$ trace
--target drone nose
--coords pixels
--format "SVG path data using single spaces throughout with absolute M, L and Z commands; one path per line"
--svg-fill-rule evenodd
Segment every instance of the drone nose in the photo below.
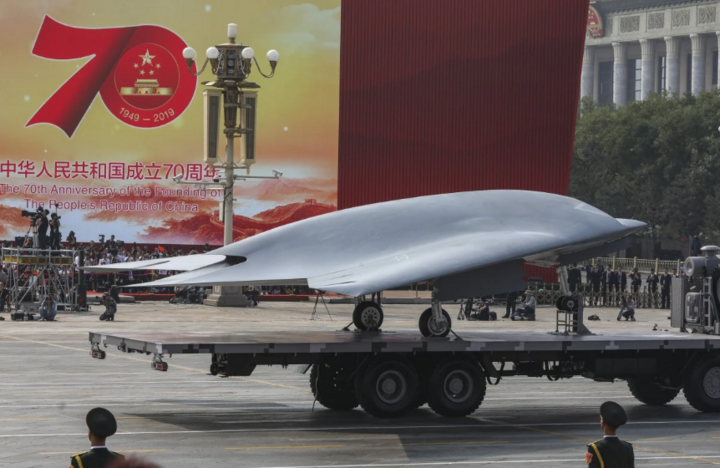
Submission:
M 629 219 L 619 219 L 618 217 L 617 221 L 628 229 L 625 230 L 628 232 L 634 232 L 639 230 L 647 226 L 647 224 L 641 221 Z

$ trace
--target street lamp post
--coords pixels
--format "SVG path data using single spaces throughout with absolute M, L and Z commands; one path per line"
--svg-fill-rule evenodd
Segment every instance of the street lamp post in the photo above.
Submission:
M 190 72 L 196 76 L 201 75 L 209 63 L 216 80 L 202 83 L 208 86 L 222 89 L 223 101 L 224 133 L 226 137 L 226 160 L 222 167 L 225 171 L 223 208 L 224 214 L 224 246 L 233 242 L 233 190 L 236 177 L 234 171 L 237 167 L 234 161 L 234 139 L 239 135 L 245 135 L 253 130 L 246 128 L 242 128 L 238 119 L 238 110 L 242 109 L 241 98 L 243 89 L 259 89 L 258 84 L 247 81 L 254 60 L 258 72 L 265 78 L 272 78 L 279 59 L 279 53 L 275 50 L 270 50 L 267 54 L 267 58 L 270 63 L 271 71 L 268 75 L 263 73 L 254 55 L 253 49 L 245 45 L 236 43 L 237 31 L 237 25 L 232 23 L 228 25 L 228 43 L 221 44 L 208 48 L 206 52 L 206 59 L 201 68 L 196 73 L 192 73 L 192 66 L 197 56 L 196 51 L 190 47 L 184 49 L 183 54 Z M 273 177 L 251 176 L 247 175 L 238 177 L 238 179 L 257 178 L 278 178 L 281 174 L 276 171 Z M 250 167 L 244 167 L 248 172 Z
M 246 161 L 242 167 L 235 164 L 234 139 L 239 136 L 247 138 L 248 133 L 252 132 L 252 128 L 243 127 L 247 122 L 247 107 L 244 103 L 243 90 L 261 88 L 255 83 L 247 81 L 254 60 L 258 72 L 265 78 L 273 78 L 280 54 L 275 50 L 271 50 L 266 54 L 272 70 L 267 75 L 261 70 L 252 48 L 236 43 L 237 25 L 232 23 L 228 25 L 228 42 L 210 47 L 206 51 L 206 58 L 200 69 L 196 73 L 191 70 L 197 56 L 196 51 L 188 46 L 182 52 L 190 73 L 196 76 L 201 75 L 209 63 L 216 80 L 202 83 L 210 87 L 222 90 L 224 129 L 226 140 L 226 160 L 220 167 L 213 163 L 213 167 L 224 169 L 225 176 L 222 182 L 215 178 L 212 182 L 193 182 L 176 179 L 176 183 L 204 186 L 222 186 L 224 194 L 222 211 L 224 215 L 224 245 L 232 244 L 233 240 L 233 191 L 235 180 L 243 180 L 251 178 L 276 179 L 281 177 L 282 173 L 273 170 L 273 176 L 249 176 L 251 162 Z M 242 288 L 233 286 L 214 286 L 212 294 L 206 299 L 205 304 L 217 306 L 248 306 L 247 298 L 242 294 Z M 246 174 L 235 176 L 234 169 L 246 169 Z M 238 119 L 238 111 L 243 112 L 241 119 Z M 217 138 L 217 130 L 215 126 L 215 138 Z

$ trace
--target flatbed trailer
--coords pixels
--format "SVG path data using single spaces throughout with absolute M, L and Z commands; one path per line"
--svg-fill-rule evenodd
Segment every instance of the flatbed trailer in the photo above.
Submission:
M 660 331 L 615 331 L 590 335 L 555 334 L 532 331 L 504 331 L 462 332 L 460 336 L 424 338 L 415 331 L 386 332 L 319 331 L 215 334 L 196 333 L 184 334 L 140 333 L 136 334 L 90 333 L 91 355 L 99 359 L 106 359 L 105 348 L 114 347 L 124 352 L 152 355 L 151 368 L 167 372 L 168 364 L 162 359 L 182 354 L 210 354 L 210 374 L 224 376 L 250 376 L 257 365 L 302 365 L 304 373 L 310 370 L 310 386 L 317 401 L 331 410 L 351 410 L 359 405 L 367 412 L 378 417 L 393 417 L 427 403 L 438 414 L 451 417 L 465 416 L 474 412 L 483 401 L 487 385 L 498 385 L 502 378 L 517 376 L 545 377 L 552 381 L 579 376 L 603 382 L 625 380 L 634 396 L 645 404 L 657 406 L 671 402 L 682 390 L 690 404 L 701 412 L 720 412 L 720 336 Z

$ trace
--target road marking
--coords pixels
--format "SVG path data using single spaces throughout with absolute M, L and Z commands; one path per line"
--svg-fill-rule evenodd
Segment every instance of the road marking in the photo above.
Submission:
M 120 376 L 131 375 L 141 375 L 146 373 L 140 372 L 106 372 L 102 373 L 94 372 L 91 374 L 94 376 L 101 376 L 116 375 Z M 75 376 L 87 376 L 89 373 L 47 373 L 43 372 L 43 376 L 52 375 Z M 64 384 L 56 384 L 59 385 L 66 385 Z M 81 385 L 87 385 L 85 384 L 78 384 Z
M 260 446 L 238 447 L 233 447 L 225 448 L 225 450 L 257 450 L 292 449 L 309 449 L 332 448 L 342 448 L 346 446 L 342 445 L 301 445 L 299 446 Z
M 165 449 L 121 449 L 120 452 L 127 453 L 144 453 L 163 452 L 168 451 Z M 39 455 L 66 455 L 64 454 L 74 455 L 82 452 L 74 451 L 70 451 L 68 452 L 39 452 Z
M 452 461 L 424 462 L 410 462 L 357 464 L 329 465 L 312 465 L 290 466 L 261 467 L 264 468 L 379 468 L 418 466 L 441 466 L 464 465 L 489 465 L 512 464 L 551 463 L 580 463 L 584 462 L 584 458 L 551 459 L 522 459 L 510 460 L 506 459 L 500 460 L 474 460 Z M 678 457 L 636 457 L 635 460 L 678 460 Z M 681 459 L 694 460 L 694 457 L 686 456 Z M 720 458 L 720 456 L 711 456 L 705 458 Z
M 666 451 L 644 447 L 634 446 L 634 449 L 644 451 L 659 453 L 671 456 L 677 458 L 683 458 L 690 459 L 698 461 L 702 461 L 713 464 L 720 465 L 720 461 L 712 460 L 709 458 L 714 458 L 716 457 L 691 456 L 679 453 Z
M 22 418 L 0 418 L 0 421 L 4 422 L 7 421 L 47 421 L 56 420 L 56 418 L 26 418 L 20 417 Z
M 592 440 L 585 437 L 540 429 L 523 425 L 517 425 L 504 423 L 488 419 L 481 418 L 482 421 L 486 421 L 492 424 L 495 424 L 502 427 L 506 427 L 543 433 L 555 436 L 565 437 L 574 440 L 581 440 L 587 442 L 591 442 Z M 644 447 L 638 446 L 634 446 L 635 451 L 636 450 L 660 453 L 678 458 L 689 458 L 694 460 L 703 461 L 713 464 L 720 464 L 720 462 L 704 458 L 700 458 L 679 453 L 666 451 Z
M 402 443 L 398 445 L 401 446 L 406 447 L 413 446 L 430 446 L 453 445 L 488 445 L 503 444 L 510 443 L 507 441 L 455 441 L 451 442 L 433 442 L 411 443 Z
M 71 340 L 67 341 L 63 340 L 50 340 L 52 341 L 48 341 L 48 343 L 70 343 L 77 344 L 86 343 L 89 341 L 83 341 Z M 17 341 L 6 341 L 0 340 L 0 344 L 25 344 L 25 343 Z
M 106 393 L 100 392 L 87 392 L 77 391 L 67 392 L 45 391 L 40 392 L 21 392 L 9 393 L 9 395 L 27 396 L 34 395 L 51 395 L 55 396 L 62 395 L 106 395 Z
M 557 432 L 540 429 L 535 428 L 528 425 L 522 425 L 510 424 L 489 419 L 485 418 L 480 418 L 480 420 L 497 426 L 516 429 L 541 433 L 550 435 L 557 436 L 565 437 L 573 439 L 578 440 L 588 441 L 588 438 Z
M 334 426 L 300 427 L 241 428 L 229 429 L 189 430 L 155 431 L 128 431 L 118 432 L 116 435 L 129 436 L 190 434 L 244 433 L 249 432 L 265 432 L 269 433 L 280 432 L 326 432 L 349 431 L 390 430 L 405 430 L 409 431 L 416 430 L 441 429 L 491 429 L 495 426 L 502 426 L 527 430 L 556 436 L 560 436 L 588 441 L 588 438 L 550 431 L 532 430 L 538 426 L 565 426 L 569 424 L 539 424 L 513 425 L 501 423 L 489 425 L 469 424 L 428 425 L 410 426 Z M 46 437 L 51 438 L 86 436 L 87 432 L 75 433 L 0 434 L 0 438 Z M 706 423 L 717 424 L 717 421 L 681 421 L 685 423 Z M 572 425 L 597 426 L 597 422 L 587 423 L 576 423 Z M 655 424 L 652 422 L 646 423 L 640 422 L 632 425 Z M 667 424 L 678 424 L 680 421 L 668 421 Z

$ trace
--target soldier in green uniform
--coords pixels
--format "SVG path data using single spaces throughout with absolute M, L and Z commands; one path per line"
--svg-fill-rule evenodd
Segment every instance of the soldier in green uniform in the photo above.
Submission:
M 106 438 L 112 436 L 117 431 L 117 423 L 112 413 L 104 408 L 94 408 L 87 414 L 86 421 L 89 430 L 88 437 L 91 443 L 91 449 L 87 452 L 80 453 L 71 457 L 71 463 L 70 468 L 104 468 L 119 457 L 123 457 L 122 455 L 109 451 L 106 445 Z
M 634 468 L 634 452 L 631 444 L 619 439 L 616 433 L 618 428 L 627 422 L 627 416 L 623 408 L 619 404 L 609 401 L 602 404 L 600 408 L 601 424 L 604 435 L 603 439 L 599 440 L 588 445 L 586 456 L 586 461 L 589 466 L 593 468 Z

